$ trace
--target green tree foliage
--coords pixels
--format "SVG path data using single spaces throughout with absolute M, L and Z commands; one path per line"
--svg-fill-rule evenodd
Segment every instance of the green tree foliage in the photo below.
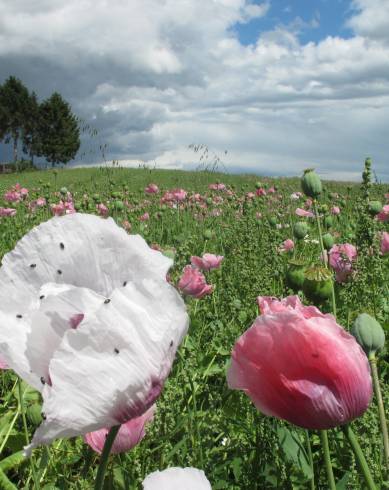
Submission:
M 39 114 L 40 116 L 39 104 L 35 92 L 31 92 L 33 93 L 29 96 L 28 104 L 28 108 L 23 124 L 23 152 L 29 155 L 32 166 L 34 162 L 34 155 L 39 154 L 40 143 L 39 122 Z
M 39 136 L 38 155 L 43 156 L 53 165 L 61 163 L 65 163 L 74 158 L 80 146 L 80 133 L 77 118 L 72 114 L 71 109 L 68 103 L 64 101 L 59 93 L 55 92 L 46 100 L 41 103 L 39 110 Z
M 23 128 L 28 110 L 30 96 L 27 89 L 20 80 L 15 77 L 10 76 L 0 88 L 0 140 L 4 139 L 7 144 L 13 138 L 13 148 L 14 162 L 17 162 L 18 156 L 18 143 L 23 133 Z

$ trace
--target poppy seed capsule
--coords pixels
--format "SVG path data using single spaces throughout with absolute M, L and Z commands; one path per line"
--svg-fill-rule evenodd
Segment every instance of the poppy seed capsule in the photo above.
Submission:
M 323 244 L 326 250 L 330 250 L 333 246 L 335 243 L 334 237 L 329 233 L 327 233 L 323 235 Z
M 298 239 L 304 239 L 308 232 L 308 224 L 302 221 L 295 223 L 295 224 L 293 228 L 293 233 L 295 238 Z
M 381 326 L 375 318 L 366 313 L 361 313 L 356 319 L 353 325 L 351 332 L 363 349 L 369 358 L 375 357 L 376 353 L 382 350 L 385 344 L 385 334 Z
M 383 207 L 381 202 L 376 200 L 377 201 L 370 201 L 369 204 L 369 213 L 374 216 L 378 214 L 382 210 L 382 206 Z
M 308 169 L 304 171 L 304 174 L 301 180 L 301 184 L 303 192 L 307 196 L 315 199 L 319 197 L 322 192 L 322 184 L 319 176 L 315 173 L 313 169 Z

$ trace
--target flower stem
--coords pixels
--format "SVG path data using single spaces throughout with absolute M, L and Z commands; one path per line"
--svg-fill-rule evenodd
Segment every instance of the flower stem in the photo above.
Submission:
M 107 435 L 101 457 L 101 459 L 96 478 L 94 490 L 102 490 L 104 483 L 104 479 L 110 453 L 113 443 L 120 428 L 120 424 L 112 427 Z
M 368 489 L 371 490 L 378 490 L 374 482 L 368 466 L 365 458 L 362 451 L 357 439 L 354 433 L 349 425 L 342 426 L 343 433 L 345 434 L 354 453 L 359 466 L 362 472 Z
M 30 441 L 29 440 L 28 430 L 25 411 L 24 400 L 24 394 L 22 391 L 22 381 L 19 377 L 18 382 L 18 387 L 19 407 L 22 417 L 24 432 L 25 436 L 26 446 L 28 446 Z M 31 454 L 30 459 L 30 466 L 32 471 L 35 489 L 38 490 L 40 489 L 39 481 L 37 475 L 35 467 L 35 462 L 33 457 Z
M 314 472 L 313 459 L 311 445 L 310 440 L 310 436 L 308 430 L 305 430 L 307 444 L 308 456 L 311 469 L 312 473 L 312 477 L 310 481 L 310 488 L 311 490 L 315 490 L 315 479 Z
M 329 448 L 327 431 L 325 430 L 321 430 L 320 435 L 324 457 L 325 464 L 328 482 L 329 489 L 332 490 L 336 490 L 336 486 L 334 477 L 333 473 L 331 460 Z
M 374 354 L 369 357 L 369 361 L 371 368 L 374 390 L 377 402 L 379 416 L 384 449 L 384 454 L 386 470 L 389 471 L 389 443 L 388 430 L 384 407 L 379 380 L 377 366 L 377 360 Z

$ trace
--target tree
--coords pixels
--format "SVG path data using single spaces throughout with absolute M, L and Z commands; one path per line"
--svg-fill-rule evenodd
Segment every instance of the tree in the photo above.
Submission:
M 72 113 L 69 104 L 63 100 L 60 94 L 55 92 L 46 100 L 41 103 L 39 110 L 39 142 L 37 155 L 43 156 L 53 165 L 61 163 L 66 163 L 75 157 L 80 146 L 80 133 L 77 119 Z
M 33 92 L 29 97 L 27 112 L 23 124 L 23 152 L 29 155 L 32 165 L 34 164 L 34 155 L 39 154 L 40 142 L 39 124 L 40 110 L 39 104 L 35 92 Z
M 0 88 L 0 139 L 5 139 L 6 144 L 13 138 L 13 149 L 14 161 L 17 167 L 18 147 L 18 142 L 23 132 L 23 124 L 28 110 L 29 94 L 27 89 L 20 80 L 15 77 L 10 76 Z

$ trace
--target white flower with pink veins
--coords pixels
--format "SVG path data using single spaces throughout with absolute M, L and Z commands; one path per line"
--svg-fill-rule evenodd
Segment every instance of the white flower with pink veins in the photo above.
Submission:
M 160 470 L 150 474 L 143 482 L 143 490 L 213 490 L 203 471 L 191 467 L 184 468 L 172 467 L 160 472 Z
M 41 392 L 43 399 L 43 422 L 35 433 L 27 452 L 41 444 L 49 444 L 54 438 L 75 436 L 123 423 L 142 414 L 151 407 L 160 394 L 173 363 L 177 349 L 187 331 L 189 321 L 184 302 L 175 289 L 166 280 L 166 274 L 172 264 L 172 260 L 151 249 L 139 235 L 129 235 L 110 218 L 105 219 L 92 215 L 76 213 L 53 218 L 33 229 L 18 242 L 14 250 L 4 256 L 0 273 L 0 355 L 13 370 L 28 383 Z

